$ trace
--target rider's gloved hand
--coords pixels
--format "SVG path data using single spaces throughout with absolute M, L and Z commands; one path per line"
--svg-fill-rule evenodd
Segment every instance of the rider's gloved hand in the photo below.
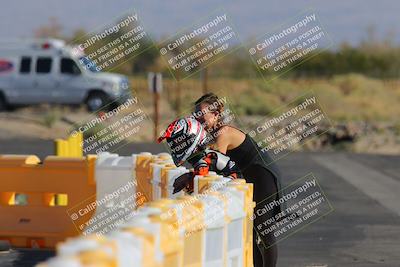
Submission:
M 173 193 L 174 194 L 181 191 L 181 190 L 185 189 L 186 192 L 190 194 L 193 192 L 193 180 L 195 175 L 193 171 L 187 173 L 185 173 L 176 178 L 173 185 L 174 188 Z

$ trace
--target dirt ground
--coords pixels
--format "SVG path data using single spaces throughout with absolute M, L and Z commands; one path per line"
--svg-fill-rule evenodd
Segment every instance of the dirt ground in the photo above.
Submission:
M 93 119 L 96 115 L 87 111 L 84 107 L 55 106 L 42 105 L 39 106 L 19 108 L 14 110 L 0 113 L 0 140 L 4 141 L 13 139 L 26 140 L 30 139 L 35 140 L 53 140 L 59 138 L 66 138 L 74 129 L 77 125 L 81 125 Z M 400 136 L 396 133 L 396 129 L 392 129 L 384 125 L 371 125 L 368 127 L 352 126 L 349 123 L 349 128 L 356 128 L 355 138 L 350 142 L 340 142 L 336 144 L 328 144 L 320 145 L 327 139 L 327 135 L 313 138 L 304 145 L 300 147 L 300 150 L 313 151 L 343 151 L 361 153 L 384 154 L 389 154 L 393 155 L 400 154 Z M 135 134 L 133 142 L 150 142 L 154 141 L 154 129 L 153 106 L 151 101 L 144 103 L 138 102 L 146 115 L 146 119 L 141 123 L 139 131 Z M 158 132 L 160 132 L 166 127 L 167 123 L 175 119 L 175 113 L 165 101 L 161 101 L 161 108 L 160 123 Z M 331 129 L 330 132 L 337 136 L 343 135 L 340 129 Z M 243 121 L 251 121 L 256 118 L 246 116 L 240 119 Z

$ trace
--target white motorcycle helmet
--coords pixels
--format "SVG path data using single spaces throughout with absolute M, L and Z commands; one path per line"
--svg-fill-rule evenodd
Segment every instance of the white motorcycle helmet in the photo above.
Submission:
M 205 149 L 209 138 L 207 138 L 207 133 L 203 127 L 200 122 L 195 119 L 190 117 L 177 119 L 168 126 L 163 135 L 158 138 L 159 143 L 165 139 L 166 139 L 169 148 L 170 148 L 172 157 L 174 161 L 175 165 L 180 166 L 188 159 L 197 152 L 201 150 Z

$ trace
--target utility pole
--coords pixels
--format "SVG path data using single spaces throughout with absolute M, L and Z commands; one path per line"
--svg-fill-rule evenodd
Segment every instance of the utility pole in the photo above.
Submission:
M 154 92 L 154 140 L 158 140 L 157 139 L 159 135 L 158 127 L 159 123 L 159 103 L 160 95 L 157 91 L 155 94 Z
M 162 91 L 162 74 L 160 73 L 156 73 L 150 72 L 148 75 L 148 81 L 149 91 L 153 93 L 154 116 L 154 140 L 157 140 L 159 133 L 158 127 L 159 125 L 159 105 L 160 95 Z
M 181 89 L 180 78 L 180 74 L 181 73 L 177 72 L 176 77 L 176 108 L 177 118 L 180 114 L 181 108 Z
M 208 69 L 206 66 L 203 70 L 203 81 L 202 86 L 203 84 L 202 88 L 203 86 L 202 90 L 203 88 L 203 94 L 206 94 L 208 91 Z

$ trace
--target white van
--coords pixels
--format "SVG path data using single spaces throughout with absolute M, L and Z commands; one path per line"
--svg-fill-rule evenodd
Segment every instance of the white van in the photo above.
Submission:
M 130 88 L 128 80 L 125 76 L 112 73 L 98 72 L 95 65 L 83 54 L 77 55 L 72 46 L 66 45 L 64 41 L 55 39 L 37 39 L 33 40 L 9 41 L 0 41 L 0 111 L 12 106 L 46 103 L 63 104 L 86 104 L 89 111 L 94 111 L 111 102 L 122 105 L 130 96 Z

